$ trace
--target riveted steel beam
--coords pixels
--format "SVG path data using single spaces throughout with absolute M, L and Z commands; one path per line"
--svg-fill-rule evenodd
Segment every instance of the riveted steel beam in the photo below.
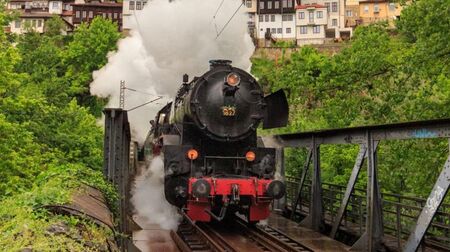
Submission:
M 425 234 L 430 225 L 431 222 L 443 201 L 449 189 L 450 179 L 450 156 L 449 156 L 428 198 L 424 207 L 421 212 L 417 221 L 416 225 L 411 233 L 405 246 L 402 251 L 416 251 L 424 237 Z
M 313 172 L 311 190 L 311 198 L 309 210 L 309 215 L 300 223 L 301 225 L 316 231 L 320 231 L 323 227 L 324 221 L 323 202 L 322 197 L 322 186 L 321 182 L 320 161 L 320 145 L 316 143 L 316 142 L 313 136 L 311 148 L 312 148 Z
M 308 172 L 312 157 L 313 151 L 313 150 L 314 149 L 310 148 L 307 155 L 307 159 L 306 160 L 302 171 L 301 178 L 298 188 L 298 191 L 294 201 L 291 208 L 292 208 L 290 219 L 294 219 L 297 207 L 299 205 L 304 184 L 305 183 Z
M 368 170 L 367 193 L 367 207 L 366 230 L 364 234 L 360 238 L 352 247 L 351 250 L 375 251 L 380 249 L 384 233 L 383 226 L 382 206 L 381 203 L 382 202 L 377 175 L 377 167 L 376 142 L 372 137 L 371 131 L 366 131 L 367 147 L 367 166 Z
M 416 139 L 441 138 L 450 138 L 450 118 L 448 119 L 444 119 L 391 124 L 369 126 L 335 129 L 277 135 L 272 136 L 262 137 L 265 147 L 307 147 L 311 146 L 311 141 L 313 135 L 315 138 L 316 144 L 364 144 L 366 141 L 366 132 L 370 131 L 373 140 L 393 140 Z

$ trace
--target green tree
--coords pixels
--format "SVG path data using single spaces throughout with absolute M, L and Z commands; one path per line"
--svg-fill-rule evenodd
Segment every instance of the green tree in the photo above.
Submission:
M 54 15 L 53 17 L 45 22 L 45 35 L 52 37 L 54 37 L 60 35 L 61 35 L 65 28 L 65 23 L 58 15 Z
M 91 111 L 100 116 L 100 111 L 96 110 L 100 101 L 89 95 L 89 84 L 92 80 L 92 72 L 99 69 L 107 63 L 107 57 L 108 52 L 115 50 L 118 39 L 121 37 L 116 24 L 100 17 L 95 17 L 90 25 L 84 24 L 77 28 L 73 40 L 68 45 L 67 51 L 64 54 L 63 60 L 64 64 L 68 66 L 65 77 L 67 82 L 70 84 L 69 94 L 76 95 L 80 104 L 91 108 Z

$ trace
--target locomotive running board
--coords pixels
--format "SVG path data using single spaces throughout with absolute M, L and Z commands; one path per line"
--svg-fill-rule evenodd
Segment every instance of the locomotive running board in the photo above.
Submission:
M 283 90 L 281 89 L 263 98 L 266 104 L 266 108 L 263 121 L 263 128 L 268 129 L 282 127 L 286 126 L 288 121 L 289 109 L 286 96 Z

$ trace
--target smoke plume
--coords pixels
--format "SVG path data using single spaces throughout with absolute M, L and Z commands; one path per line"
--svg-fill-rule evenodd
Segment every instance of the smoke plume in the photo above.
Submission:
M 91 93 L 98 96 L 110 98 L 108 107 L 119 107 L 119 81 L 124 80 L 126 86 L 139 92 L 126 90 L 125 101 L 125 109 L 129 109 L 142 104 L 159 96 L 164 96 L 161 100 L 129 112 L 129 118 L 134 137 L 139 141 L 143 141 L 150 126 L 148 122 L 153 119 L 157 111 L 173 97 L 181 83 L 183 73 L 189 74 L 191 79 L 204 73 L 209 67 L 208 61 L 212 59 L 229 59 L 233 61 L 233 65 L 248 70 L 250 66 L 250 57 L 254 49 L 253 45 L 247 31 L 247 18 L 243 5 L 218 38 L 217 35 L 241 4 L 243 0 L 225 0 L 219 10 L 222 0 L 179 0 L 170 2 L 166 0 L 154 0 L 148 2 L 144 10 L 135 13 L 135 18 L 131 19 L 133 28 L 129 37 L 122 39 L 119 43 L 117 52 L 109 57 L 109 62 L 105 67 L 94 73 L 94 80 L 91 86 Z
M 167 202 L 164 197 L 164 169 L 163 160 L 161 156 L 153 158 L 148 168 L 144 169 L 143 170 L 142 174 L 136 177 L 131 200 L 135 209 L 135 214 L 142 217 L 146 224 L 157 224 L 163 229 L 172 230 L 176 230 L 181 217 L 177 212 L 176 208 Z

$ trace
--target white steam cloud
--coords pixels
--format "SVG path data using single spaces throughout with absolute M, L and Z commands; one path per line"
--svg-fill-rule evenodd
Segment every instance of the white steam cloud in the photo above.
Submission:
M 164 197 L 164 166 L 162 157 L 159 156 L 154 158 L 148 167 L 142 171 L 142 174 L 137 177 L 136 176 L 134 188 L 133 188 L 131 201 L 135 209 L 135 214 L 141 217 L 144 222 L 144 226 L 150 224 L 158 224 L 162 229 L 171 230 L 176 230 L 181 217 L 177 212 L 177 209 L 166 201 Z
M 225 0 L 213 20 L 213 16 L 223 0 L 179 0 L 170 2 L 166 0 L 155 0 L 147 2 L 145 9 L 135 14 L 136 18 L 131 18 L 132 24 L 131 36 L 121 40 L 118 46 L 118 51 L 109 57 L 109 62 L 105 67 L 94 73 L 94 80 L 91 86 L 91 93 L 98 96 L 110 98 L 108 107 L 119 107 L 119 81 L 124 80 L 127 87 L 141 92 L 126 91 L 125 100 L 125 109 L 129 109 L 142 104 L 160 95 L 165 97 L 159 101 L 132 111 L 128 116 L 135 140 L 142 141 L 150 127 L 149 120 L 153 119 L 157 111 L 173 97 L 181 83 L 183 73 L 189 74 L 191 79 L 204 73 L 209 67 L 208 61 L 212 59 L 229 59 L 233 61 L 233 65 L 245 69 L 249 69 L 251 64 L 249 59 L 255 49 L 247 32 L 247 17 L 242 6 L 219 37 L 217 35 L 241 4 L 243 0 Z

